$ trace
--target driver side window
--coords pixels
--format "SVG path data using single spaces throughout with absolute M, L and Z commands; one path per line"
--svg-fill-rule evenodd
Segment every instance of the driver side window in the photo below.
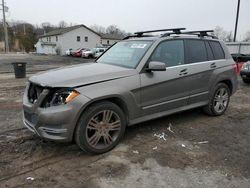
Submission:
M 184 44 L 183 40 L 168 40 L 170 41 L 165 41 L 160 43 L 156 48 L 151 57 L 151 61 L 157 61 L 162 62 L 166 64 L 166 67 L 176 66 L 179 65 L 184 64 Z

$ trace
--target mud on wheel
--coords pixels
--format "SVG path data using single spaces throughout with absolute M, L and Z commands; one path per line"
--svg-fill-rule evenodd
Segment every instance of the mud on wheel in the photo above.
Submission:
M 79 147 L 89 153 L 97 154 L 107 152 L 113 148 L 117 145 L 124 134 L 126 125 L 126 121 L 125 116 L 123 112 L 116 104 L 109 102 L 101 102 L 90 106 L 82 115 L 79 120 L 76 130 L 75 135 L 75 140 Z

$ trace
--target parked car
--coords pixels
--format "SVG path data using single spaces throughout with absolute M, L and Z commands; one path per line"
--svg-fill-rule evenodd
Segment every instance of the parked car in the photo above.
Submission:
M 249 61 L 245 63 L 244 63 L 240 72 L 241 77 L 243 81 L 243 82 L 248 83 L 250 83 L 250 61 Z
M 72 56 L 77 57 L 82 57 L 82 53 L 89 50 L 90 49 L 84 48 L 80 48 L 76 50 L 77 51 L 72 52 Z
M 87 58 L 96 58 L 100 56 L 103 52 L 106 52 L 104 51 L 108 48 L 94 48 L 90 50 L 88 50 L 82 53 L 82 57 Z
M 25 91 L 23 99 L 24 123 L 29 129 L 41 137 L 47 139 L 68 142 L 75 141 L 80 148 L 88 152 L 97 154 L 109 151 L 117 145 L 125 132 L 126 127 L 174 113 L 200 107 L 208 114 L 212 116 L 218 116 L 224 114 L 229 104 L 230 96 L 235 93 L 237 86 L 236 66 L 225 44 L 214 37 L 209 35 L 207 31 L 181 32 L 183 28 L 179 29 L 160 30 L 167 32 L 160 36 L 143 35 L 148 31 L 138 33 L 117 43 L 93 62 L 38 74 L 31 77 Z
M 71 54 L 73 49 L 71 48 L 67 50 L 66 49 L 65 55 L 69 56 L 73 55 Z
M 236 63 L 237 67 L 237 73 L 240 74 L 240 72 L 244 63 L 248 61 L 250 61 L 250 55 L 248 54 L 249 55 L 245 54 L 235 53 L 230 55 L 232 55 L 232 57 Z

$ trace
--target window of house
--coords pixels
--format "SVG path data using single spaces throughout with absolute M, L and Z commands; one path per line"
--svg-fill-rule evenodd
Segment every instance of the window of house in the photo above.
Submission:
M 85 36 L 85 42 L 88 42 L 88 38 L 89 37 Z
M 47 41 L 48 43 L 49 39 L 47 36 Z
M 193 40 L 189 39 L 191 40 L 185 40 L 186 57 L 187 63 L 193 63 L 207 61 L 207 54 L 206 49 L 205 42 L 201 40 Z
M 80 36 L 77 36 L 77 42 L 80 42 Z
M 109 45 L 109 40 L 107 40 L 107 44 Z
M 184 45 L 183 40 L 174 40 L 170 41 L 165 41 L 159 44 L 155 51 L 153 53 L 150 59 L 152 61 L 156 61 L 163 62 L 165 63 L 167 67 L 176 66 L 182 64 L 184 64 Z
M 56 42 L 58 42 L 58 36 L 56 36 Z
M 51 42 L 51 37 L 49 37 L 49 42 Z
M 225 57 L 224 51 L 223 50 L 219 42 L 215 41 L 209 41 L 209 43 L 212 49 L 214 57 L 216 58 L 214 59 L 224 59 Z

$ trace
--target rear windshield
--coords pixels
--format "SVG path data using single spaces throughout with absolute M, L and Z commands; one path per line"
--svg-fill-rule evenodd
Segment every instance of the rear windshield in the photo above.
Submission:
M 153 41 L 143 41 L 139 40 L 141 41 L 123 41 L 119 42 L 113 46 L 97 60 L 97 63 L 111 64 L 128 68 L 136 68 L 136 67 L 140 61 L 151 45 Z

